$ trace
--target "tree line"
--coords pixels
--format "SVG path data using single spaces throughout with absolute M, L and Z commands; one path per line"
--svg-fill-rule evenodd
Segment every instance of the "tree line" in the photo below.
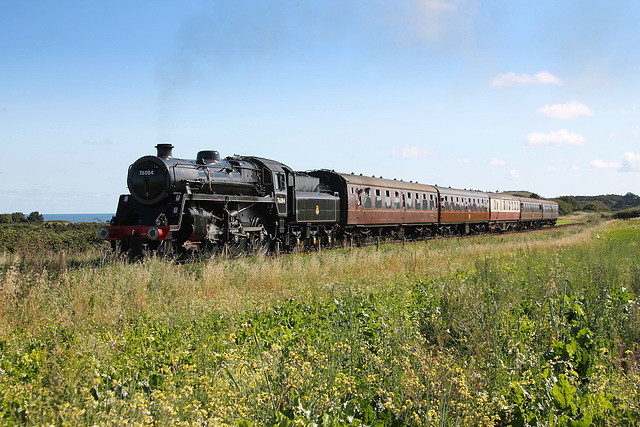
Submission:
M 610 194 L 594 196 L 564 196 L 552 199 L 559 204 L 560 215 L 566 215 L 576 211 L 599 212 L 617 212 L 634 208 L 640 206 L 640 197 L 630 192 L 623 196 Z
M 27 217 L 23 212 L 5 213 L 0 214 L 0 224 L 6 224 L 29 223 L 44 223 L 44 216 L 37 211 L 33 211 Z

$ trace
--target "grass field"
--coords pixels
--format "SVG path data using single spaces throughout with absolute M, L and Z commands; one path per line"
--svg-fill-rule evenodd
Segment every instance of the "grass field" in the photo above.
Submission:
M 574 213 L 560 217 L 557 222 L 557 225 L 571 224 L 580 223 L 591 223 L 598 222 L 602 220 L 602 214 L 598 213 L 588 212 L 574 212 Z
M 138 264 L 122 264 L 101 253 L 75 254 L 6 254 L 0 258 L 3 283 L 0 298 L 0 424 L 51 425 L 431 425 L 637 425 L 640 419 L 640 310 L 640 221 L 614 221 L 524 234 L 436 240 L 402 245 L 345 249 L 272 258 L 255 258 L 176 265 L 152 258 Z

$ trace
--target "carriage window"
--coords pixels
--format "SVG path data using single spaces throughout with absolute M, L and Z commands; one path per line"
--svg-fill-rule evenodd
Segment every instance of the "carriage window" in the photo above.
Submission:
M 407 208 L 408 210 L 412 210 L 413 208 L 413 200 L 411 196 L 411 192 L 407 193 Z
M 368 209 L 371 208 L 372 204 L 371 200 L 370 189 L 368 186 L 364 191 L 365 192 L 364 201 L 364 208 Z
M 376 189 L 375 192 L 375 208 L 378 209 L 382 208 L 382 202 L 381 191 L 380 189 Z
M 387 189 L 385 192 L 385 208 L 387 209 L 391 209 L 392 205 L 392 202 L 389 189 L 388 191 Z
M 395 209 L 401 209 L 401 207 L 399 194 L 396 190 L 395 194 L 395 198 L 394 201 L 395 205 Z

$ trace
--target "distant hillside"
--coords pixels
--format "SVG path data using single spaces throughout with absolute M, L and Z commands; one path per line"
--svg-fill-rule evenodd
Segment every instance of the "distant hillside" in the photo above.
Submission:
M 522 190 L 519 190 L 515 191 L 506 191 L 502 194 L 506 194 L 519 197 L 523 197 L 540 199 L 541 198 L 538 194 L 530 192 L 531 191 Z
M 575 196 L 575 198 L 578 203 L 585 204 L 591 202 L 599 203 L 607 208 L 607 210 L 614 212 L 635 207 L 640 206 L 640 197 L 630 192 L 629 192 L 623 196 L 613 194 L 594 196 Z

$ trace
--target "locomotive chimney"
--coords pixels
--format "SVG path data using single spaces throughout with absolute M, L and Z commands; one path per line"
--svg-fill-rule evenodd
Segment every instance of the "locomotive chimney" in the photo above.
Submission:
M 157 150 L 157 157 L 159 157 L 163 159 L 167 159 L 172 158 L 172 150 L 174 147 L 172 144 L 168 143 L 161 143 L 154 146 Z

